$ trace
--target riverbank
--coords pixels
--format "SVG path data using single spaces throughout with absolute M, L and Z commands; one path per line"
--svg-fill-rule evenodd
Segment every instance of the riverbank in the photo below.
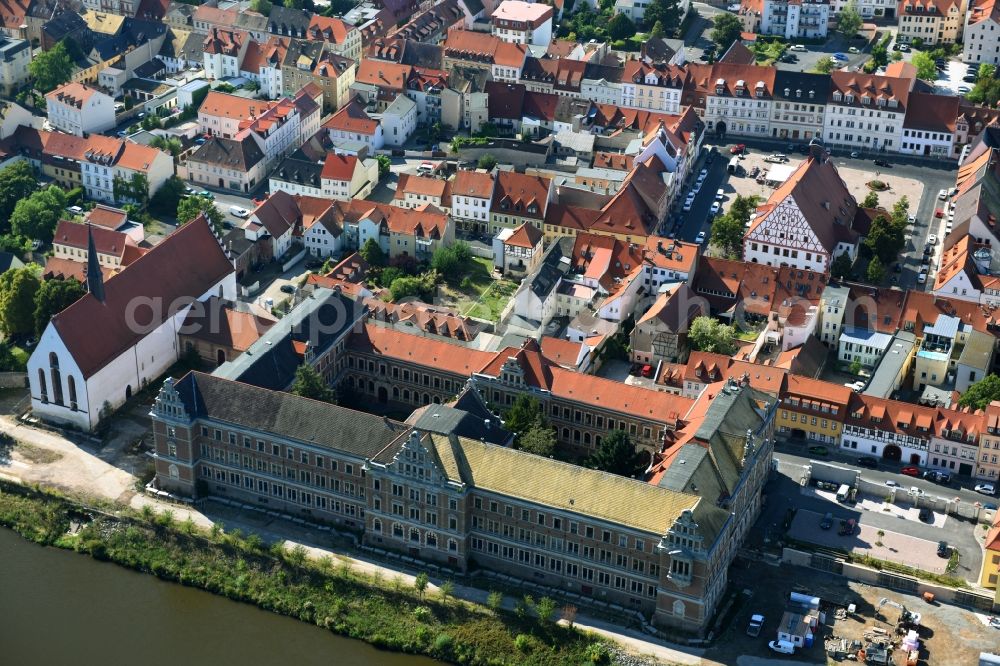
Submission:
M 514 613 L 499 612 L 453 599 L 446 583 L 432 599 L 419 585 L 405 585 L 401 579 L 388 580 L 354 571 L 349 560 L 310 560 L 303 549 L 266 548 L 259 536 L 200 529 L 191 521 L 177 524 L 171 513 L 134 513 L 124 510 L 108 513 L 81 505 L 68 498 L 4 482 L 0 484 L 0 523 L 34 543 L 73 550 L 166 580 L 201 589 L 322 627 L 340 635 L 359 639 L 383 649 L 428 656 L 456 663 L 492 665 L 515 664 L 539 665 L 607 663 L 614 647 L 606 641 L 554 622 L 551 610 L 541 600 Z

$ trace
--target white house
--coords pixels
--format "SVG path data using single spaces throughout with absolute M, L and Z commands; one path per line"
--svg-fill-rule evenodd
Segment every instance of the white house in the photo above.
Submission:
M 12 97 L 17 88 L 27 81 L 29 74 L 28 66 L 31 59 L 32 51 L 30 42 L 24 39 L 13 39 L 0 35 L 0 89 L 5 95 Z
M 459 170 L 452 182 L 451 191 L 451 214 L 461 228 L 479 233 L 484 232 L 488 228 L 490 216 L 490 207 L 493 196 L 494 180 L 492 174 L 480 171 Z
M 855 72 L 834 71 L 830 74 L 831 82 L 831 94 L 826 107 L 823 137 L 825 145 L 895 152 L 899 149 L 905 117 L 914 80 L 905 78 L 871 75 Z
M 898 153 L 950 159 L 953 154 L 960 98 L 956 96 L 913 92 L 910 96 L 907 110 L 905 115 L 902 134 Z
M 1000 4 L 993 0 L 972 0 L 965 18 L 963 57 L 963 62 L 978 64 L 987 63 L 996 65 L 1000 64 Z
M 174 173 L 173 159 L 169 154 L 146 145 L 94 135 L 86 139 L 91 143 L 80 161 L 81 179 L 87 196 L 92 199 L 110 203 L 122 203 L 142 200 L 146 196 L 152 196 Z M 128 187 L 144 178 L 147 186 L 145 192 L 134 192 Z
M 275 258 L 280 258 L 288 251 L 291 246 L 294 231 L 297 224 L 301 222 L 301 216 L 299 208 L 294 196 L 281 190 L 274 193 L 251 213 L 244 228 L 248 240 L 257 241 L 267 236 L 271 237 L 272 253 Z
M 93 430 L 110 411 L 120 406 L 150 382 L 157 380 L 179 357 L 177 333 L 195 301 L 203 301 L 213 296 L 234 300 L 237 296 L 234 266 L 203 216 L 181 227 L 104 285 L 94 256 L 88 294 L 51 319 L 27 365 L 33 414 L 43 420 L 71 425 L 86 431 Z
M 114 99 L 97 89 L 77 82 L 69 82 L 46 94 L 47 115 L 50 124 L 57 129 L 80 137 L 87 133 L 100 133 L 116 127 Z
M 369 153 L 382 149 L 385 143 L 384 134 L 382 124 L 377 118 L 372 118 L 358 101 L 353 100 L 337 112 L 328 120 L 322 126 L 327 132 L 337 152 L 358 152 L 350 146 L 357 146 Z
M 892 342 L 893 336 L 873 330 L 850 327 L 844 327 L 841 332 L 838 343 L 838 360 L 847 365 L 857 362 L 867 368 L 874 368 L 882 357 Z
M 403 146 L 416 129 L 417 123 L 417 104 L 406 95 L 400 94 L 395 99 L 381 114 L 382 125 L 386 144 L 392 146 Z
M 372 158 L 362 159 L 354 155 L 341 155 L 330 153 L 325 158 L 320 176 L 320 181 L 322 196 L 331 199 L 349 200 L 354 199 L 365 199 L 371 192 L 379 180 L 377 159 Z
M 749 31 L 764 35 L 774 35 L 790 40 L 823 38 L 827 36 L 830 13 L 829 0 L 743 0 L 740 11 L 745 27 Z
M 222 79 L 240 76 L 240 67 L 251 41 L 249 35 L 241 31 L 221 29 L 213 27 L 204 41 L 204 69 L 206 77 L 210 79 Z
M 491 28 L 492 34 L 507 42 L 519 44 L 547 47 L 551 41 L 554 10 L 552 6 L 543 3 L 526 2 L 522 0 L 504 0 L 496 8 L 491 17 Z
M 687 77 L 686 71 L 681 67 L 665 64 L 653 64 L 638 60 L 629 60 L 625 64 L 621 80 L 622 96 L 622 106 L 638 108 L 671 114 L 679 114 L 682 94 Z

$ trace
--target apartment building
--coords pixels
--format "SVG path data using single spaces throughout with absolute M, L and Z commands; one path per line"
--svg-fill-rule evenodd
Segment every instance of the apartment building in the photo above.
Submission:
M 505 42 L 520 44 L 547 47 L 552 39 L 552 25 L 554 13 L 553 7 L 542 3 L 527 2 L 520 0 L 503 0 L 491 15 L 491 33 Z
M 663 113 L 676 114 L 680 112 L 681 98 L 687 75 L 685 69 L 675 65 L 647 63 L 641 60 L 629 60 L 625 64 L 621 79 L 621 106 L 644 109 Z
M 910 79 L 865 74 L 854 72 L 835 71 L 830 74 L 831 90 L 826 109 L 823 137 L 827 145 L 895 152 L 901 145 L 903 127 L 910 94 L 914 81 Z
M 771 108 L 770 125 L 772 138 L 807 143 L 812 139 L 822 137 L 825 119 L 826 103 L 830 90 L 830 79 L 828 75 L 798 72 L 778 69 L 775 73 L 773 103 Z
M 785 434 L 793 439 L 805 439 L 812 442 L 835 445 L 839 444 L 853 393 L 850 388 L 806 377 L 790 374 L 786 377 L 781 403 L 775 422 L 778 432 Z
M 327 43 L 334 53 L 350 59 L 356 62 L 361 60 L 362 54 L 362 40 L 361 31 L 356 27 L 347 23 L 340 18 L 323 16 L 319 14 L 313 14 L 306 30 L 306 38 L 310 41 Z
M 935 469 L 965 476 L 972 476 L 976 465 L 980 447 L 980 439 L 985 430 L 987 417 L 983 411 L 973 412 L 939 408 L 935 420 L 935 427 L 930 441 L 929 466 Z
M 495 234 L 504 228 L 515 228 L 526 222 L 542 228 L 546 219 L 546 212 L 550 202 L 554 197 L 554 186 L 551 178 L 518 173 L 511 171 L 497 171 L 494 177 L 494 185 L 490 211 L 490 231 Z
M 831 0 L 831 18 L 837 17 L 844 8 L 850 4 L 860 13 L 863 18 L 868 19 L 879 17 L 892 18 L 895 14 L 897 10 L 898 0 Z
M 821 39 L 827 36 L 830 13 L 830 0 L 741 0 L 739 14 L 747 31 L 763 35 L 783 37 L 788 40 L 803 39 Z
M 420 208 L 428 205 L 448 213 L 452 206 L 451 182 L 443 179 L 409 174 L 400 174 L 392 204 L 404 208 Z
M 493 198 L 494 184 L 494 178 L 492 174 L 478 171 L 459 170 L 451 184 L 452 198 L 452 215 L 459 228 L 477 233 L 484 233 L 490 227 L 490 206 Z
M 455 69 L 480 70 L 490 73 L 493 80 L 514 83 L 519 80 L 527 57 L 527 45 L 503 40 L 498 36 L 458 29 L 451 30 L 443 44 L 443 70 L 450 72 Z
M 48 121 L 54 128 L 76 136 L 93 133 L 102 133 L 116 126 L 114 102 L 113 98 L 97 89 L 77 82 L 69 82 L 46 94 L 46 105 Z
M 13 39 L 0 35 L 0 92 L 11 98 L 20 87 L 29 77 L 28 65 L 31 59 L 31 45 L 29 41 L 22 39 Z
M 703 116 L 706 126 L 718 136 L 730 134 L 767 137 L 771 135 L 770 126 L 775 88 L 776 67 L 766 67 L 718 64 L 710 66 L 711 72 L 707 81 L 703 81 L 704 91 Z
M 326 130 L 331 141 L 339 152 L 370 154 L 382 148 L 385 142 L 383 129 L 380 120 L 371 117 L 366 111 L 362 103 L 356 99 L 352 99 L 323 124 L 322 128 Z
M 999 480 L 1000 474 L 1000 401 L 993 401 L 987 407 L 984 414 L 984 422 L 979 441 L 979 448 L 974 473 L 976 478 L 991 481 L 995 483 Z
M 927 46 L 935 46 L 960 42 L 966 18 L 968 0 L 900 0 L 897 9 L 898 25 L 897 42 L 908 43 L 918 39 Z
M 714 428 L 693 432 L 682 450 L 691 463 L 686 468 L 666 462 L 656 483 L 646 483 L 551 460 L 424 426 L 418 417 L 415 426 L 200 373 L 165 381 L 152 410 L 158 487 L 190 498 L 217 495 L 361 531 L 364 543 L 461 570 L 474 566 L 531 580 L 641 613 L 657 624 L 694 631 L 701 630 L 714 614 L 725 587 L 728 566 L 759 509 L 760 489 L 770 468 L 772 413 L 749 387 L 730 386 L 706 407 L 706 418 L 736 437 L 730 443 Z M 482 402 L 467 392 L 450 408 L 459 414 L 482 414 Z M 719 479 L 696 491 L 688 473 L 704 478 Z M 706 453 L 711 450 L 727 458 L 724 464 Z
M 205 76 L 211 79 L 221 79 L 239 76 L 241 64 L 252 41 L 247 33 L 237 30 L 230 30 L 213 27 L 205 39 L 203 47 Z
M 841 447 L 862 455 L 868 455 L 908 464 L 926 466 L 936 412 L 936 408 L 884 399 L 864 394 L 854 394 L 844 429 Z
M 1000 64 L 1000 4 L 993 0 L 971 0 L 965 18 L 963 54 L 963 62 L 979 64 L 986 63 L 996 65 Z

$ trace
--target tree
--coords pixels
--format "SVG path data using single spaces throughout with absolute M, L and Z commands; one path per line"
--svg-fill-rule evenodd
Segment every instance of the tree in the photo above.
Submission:
M 163 151 L 168 153 L 175 158 L 179 155 L 183 148 L 181 141 L 175 137 L 166 137 L 157 135 L 149 142 L 149 146 Z
M 38 181 L 28 161 L 18 161 L 0 171 L 0 232 L 5 233 L 10 230 L 9 219 L 19 201 L 29 196 L 38 187 Z
M 189 196 L 181 199 L 178 203 L 176 213 L 176 217 L 178 224 L 185 224 L 196 218 L 199 214 L 204 213 L 210 223 L 217 232 L 221 232 L 223 219 L 223 215 L 214 202 L 206 197 L 200 196 Z
M 551 622 L 556 609 L 556 603 L 549 597 L 545 596 L 545 597 L 540 598 L 536 605 L 536 612 L 538 616 L 538 619 L 541 624 L 547 624 Z
M 179 203 L 184 196 L 186 187 L 183 181 L 176 176 L 172 176 L 165 181 L 151 198 L 149 204 L 149 208 L 153 211 L 161 215 L 172 215 L 176 213 Z
M 716 14 L 713 20 L 713 29 L 711 33 L 711 40 L 719 46 L 719 51 L 724 52 L 738 39 L 743 31 L 743 25 L 739 19 L 735 14 L 727 13 Z
M 917 74 L 920 79 L 930 81 L 934 81 L 937 77 L 937 68 L 933 57 L 928 52 L 917 52 L 912 57 L 911 62 L 917 70 Z
M 538 418 L 527 431 L 520 434 L 516 443 L 517 448 L 523 451 L 546 457 L 552 456 L 555 450 L 556 442 L 555 431 L 553 427 L 546 424 L 543 419 Z
M 492 171 L 496 167 L 497 163 L 497 159 L 492 155 L 487 153 L 487 154 L 482 155 L 478 161 L 478 168 L 483 169 L 487 171 Z
M 860 374 L 862 368 L 862 364 L 859 360 L 855 359 L 849 366 L 848 370 L 850 374 L 856 376 Z
M 335 403 L 336 399 L 335 391 L 330 387 L 322 375 L 311 365 L 304 363 L 296 369 L 294 382 L 291 389 L 293 394 L 329 403 Z
M 636 33 L 636 27 L 629 17 L 621 13 L 615 15 L 607 25 L 608 36 L 613 40 L 624 40 L 633 37 Z
M 514 403 L 504 416 L 504 427 L 515 434 L 528 431 L 543 415 L 540 403 L 537 399 L 527 394 L 522 393 L 518 396 Z
M 82 284 L 75 279 L 57 279 L 53 278 L 42 282 L 35 296 L 34 323 L 36 336 L 40 337 L 52 316 L 59 313 L 80 298 L 86 293 Z
M 977 71 L 977 82 L 982 79 L 993 79 L 996 73 L 996 66 L 988 63 L 981 63 Z
M 971 385 L 959 398 L 959 406 L 964 407 L 970 407 L 977 410 L 984 409 L 994 400 L 1000 400 L 1000 377 L 996 374 L 991 373 L 978 382 Z
M 498 612 L 502 607 L 503 599 L 503 595 L 500 591 L 492 590 L 488 595 L 486 604 L 494 613 Z
M 34 268 L 27 266 L 22 268 L 11 269 L 0 275 L 0 328 L 7 336 L 29 336 L 35 331 L 35 299 L 40 286 L 39 281 L 35 274 Z
M 831 273 L 833 277 L 840 279 L 846 278 L 850 273 L 852 266 L 852 261 L 849 254 L 846 252 L 842 252 L 836 256 L 831 266 Z
M 42 93 L 48 93 L 69 80 L 73 72 L 74 65 L 64 41 L 60 41 L 53 48 L 36 54 L 29 64 L 29 71 L 34 80 L 34 87 Z
M 646 25 L 653 25 L 653 37 L 660 37 L 664 35 L 663 28 L 668 25 L 672 27 L 672 33 L 676 26 L 680 26 L 682 19 L 681 12 L 677 0 L 653 0 L 647 6 L 643 15 L 643 20 Z M 660 35 L 656 34 L 656 24 L 660 23 Z
M 425 572 L 421 572 L 415 577 L 414 584 L 414 589 L 422 600 L 424 596 L 429 583 L 429 576 Z
M 386 265 L 386 257 L 377 240 L 373 238 L 369 238 L 362 247 L 359 252 L 361 256 L 369 266 L 376 267 L 382 267 Z
M 113 180 L 113 196 L 116 201 L 128 201 L 143 204 L 149 199 L 149 183 L 146 175 L 138 172 L 134 172 L 129 180 L 116 175 Z
M 379 180 L 383 179 L 389 175 L 391 168 L 391 158 L 386 155 L 377 155 L 376 160 L 378 163 Z
M 756 197 L 738 195 L 730 207 L 728 212 L 714 221 L 711 227 L 711 232 L 710 242 L 724 252 L 728 258 L 737 258 L 741 257 L 742 244 L 747 222 L 749 222 L 750 216 L 756 207 Z
M 816 72 L 826 74 L 831 72 L 835 68 L 835 64 L 831 57 L 827 56 L 822 56 L 817 62 L 815 68 Z
M 268 0 L 251 0 L 249 7 L 251 11 L 256 12 L 265 16 L 268 16 L 272 8 L 272 3 Z
M 838 22 L 838 31 L 849 39 L 853 39 L 862 26 L 863 22 L 862 18 L 857 9 L 857 5 L 855 0 L 850 0 L 845 7 L 841 10 Z
M 447 279 L 455 279 L 462 274 L 471 256 L 471 251 L 466 243 L 459 240 L 449 246 L 440 246 L 434 251 L 431 261 L 431 267 Z
M 735 345 L 733 341 L 737 332 L 733 326 L 723 324 L 709 316 L 699 316 L 693 321 L 688 332 L 688 343 L 691 348 L 697 351 L 712 352 L 729 355 L 735 351 Z
M 893 262 L 905 246 L 905 229 L 906 221 L 905 214 L 902 224 L 889 219 L 884 215 L 878 215 L 872 223 L 863 246 L 868 254 L 878 257 L 883 265 Z
M 654 38 L 662 38 L 664 35 L 664 28 L 662 20 L 657 20 L 654 24 L 651 31 L 650 36 Z
M 873 209 L 879 207 L 879 198 L 878 193 L 874 191 L 870 191 L 866 196 L 861 205 L 864 208 L 868 208 Z
M 12 232 L 24 237 L 45 242 L 51 242 L 57 224 L 62 215 L 67 203 L 65 192 L 57 186 L 53 185 L 44 189 L 33 192 L 28 198 L 18 201 L 10 218 Z
M 614 430 L 603 438 L 598 448 L 588 460 L 588 467 L 623 476 L 631 477 L 640 472 L 639 465 L 639 457 L 635 451 L 634 446 L 627 432 L 623 430 Z
M 429 272 L 420 276 L 414 277 L 402 277 L 395 280 L 389 287 L 393 300 L 397 302 L 403 299 L 415 297 L 425 301 L 429 301 L 433 299 L 435 283 L 433 272 Z
M 439 595 L 443 604 L 447 605 L 449 600 L 454 594 L 455 584 L 450 580 L 446 580 L 439 586 Z
M 878 256 L 873 256 L 869 262 L 866 275 L 869 283 L 877 285 L 883 281 L 885 277 L 885 269 L 881 261 Z

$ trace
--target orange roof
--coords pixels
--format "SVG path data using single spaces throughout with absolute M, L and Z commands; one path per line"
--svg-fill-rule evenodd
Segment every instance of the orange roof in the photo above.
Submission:
M 356 170 L 358 160 L 356 156 L 352 155 L 341 155 L 332 153 L 328 153 L 325 160 L 321 174 L 321 180 L 351 181 Z
M 117 161 L 118 166 L 138 171 L 147 171 L 156 158 L 166 154 L 159 150 L 143 144 L 126 141 Z
M 548 177 L 523 174 L 511 171 L 499 171 L 496 175 L 494 194 L 491 208 L 493 212 L 504 213 L 541 220 L 545 218 L 545 213 L 548 203 L 548 195 L 551 181 Z M 534 206 L 534 213 L 528 210 Z
M 964 236 L 952 246 L 942 252 L 939 271 L 935 277 L 934 291 L 940 290 L 952 279 L 964 271 L 974 283 L 977 273 L 972 257 L 973 245 L 972 236 Z
M 580 356 L 583 343 L 570 341 L 562 338 L 558 338 L 550 336 L 543 336 L 540 342 L 542 355 L 548 360 L 563 367 L 574 369 Z
M 367 323 L 361 332 L 353 333 L 348 342 L 349 347 L 371 353 L 399 359 L 439 371 L 450 372 L 463 377 L 468 377 L 485 365 L 493 358 L 494 354 L 456 344 L 398 331 L 390 327 Z
M 452 182 L 452 194 L 456 196 L 465 196 L 481 198 L 492 198 L 494 183 L 492 174 L 465 170 L 459 170 Z
M 412 66 L 371 59 L 363 59 L 355 75 L 355 82 L 364 83 L 397 91 L 403 91 L 411 72 Z
M 541 241 L 543 237 L 542 233 L 536 226 L 529 223 L 522 223 L 504 243 L 506 245 L 531 249 L 538 245 Z
M 123 210 L 117 209 L 101 204 L 97 204 L 86 216 L 86 221 L 97 227 L 101 227 L 107 229 L 116 230 L 127 222 L 127 213 Z
M 682 377 L 687 380 L 707 384 L 725 380 L 731 378 L 747 378 L 752 387 L 776 396 L 780 394 L 788 371 L 781 368 L 748 362 L 720 354 L 694 351 L 690 354 L 687 362 L 682 368 Z
M 406 194 L 413 194 L 445 199 L 447 195 L 449 182 L 442 179 L 410 174 L 400 174 L 398 180 L 395 196 L 396 199 L 403 199 Z
M 960 11 L 960 4 L 952 0 L 899 0 L 897 7 L 897 16 L 908 15 L 923 17 L 932 17 L 936 14 L 938 16 L 943 17 L 947 16 L 950 10 L 954 8 L 956 12 Z
M 68 82 L 46 94 L 46 99 L 52 101 L 58 101 L 62 103 L 80 108 L 95 94 L 101 91 L 77 82 Z
M 311 42 L 319 40 L 339 44 L 343 44 L 347 39 L 349 31 L 355 28 L 347 24 L 339 18 L 322 16 L 318 14 L 313 14 L 307 29 L 307 35 Z
M 245 351 L 275 323 L 274 319 L 263 315 L 234 309 L 229 302 L 213 296 L 200 307 L 190 309 L 183 325 L 182 335 L 229 347 L 237 351 Z
M 1000 510 L 995 513 L 993 524 L 987 533 L 984 544 L 984 546 L 987 550 L 1000 552 Z
M 216 91 L 209 91 L 199 109 L 199 114 L 222 117 L 233 120 L 243 120 L 260 115 L 278 103 L 252 99 Z
M 324 123 L 323 128 L 374 136 L 379 126 L 379 121 L 372 119 L 357 100 L 352 100 Z
M 853 392 L 850 388 L 834 383 L 797 375 L 789 374 L 787 378 L 784 395 L 840 405 L 846 407 L 850 401 Z
M 970 26 L 988 19 L 992 20 L 1000 24 L 1000 5 L 994 0 L 974 0 L 970 3 L 967 15 L 967 24 Z

